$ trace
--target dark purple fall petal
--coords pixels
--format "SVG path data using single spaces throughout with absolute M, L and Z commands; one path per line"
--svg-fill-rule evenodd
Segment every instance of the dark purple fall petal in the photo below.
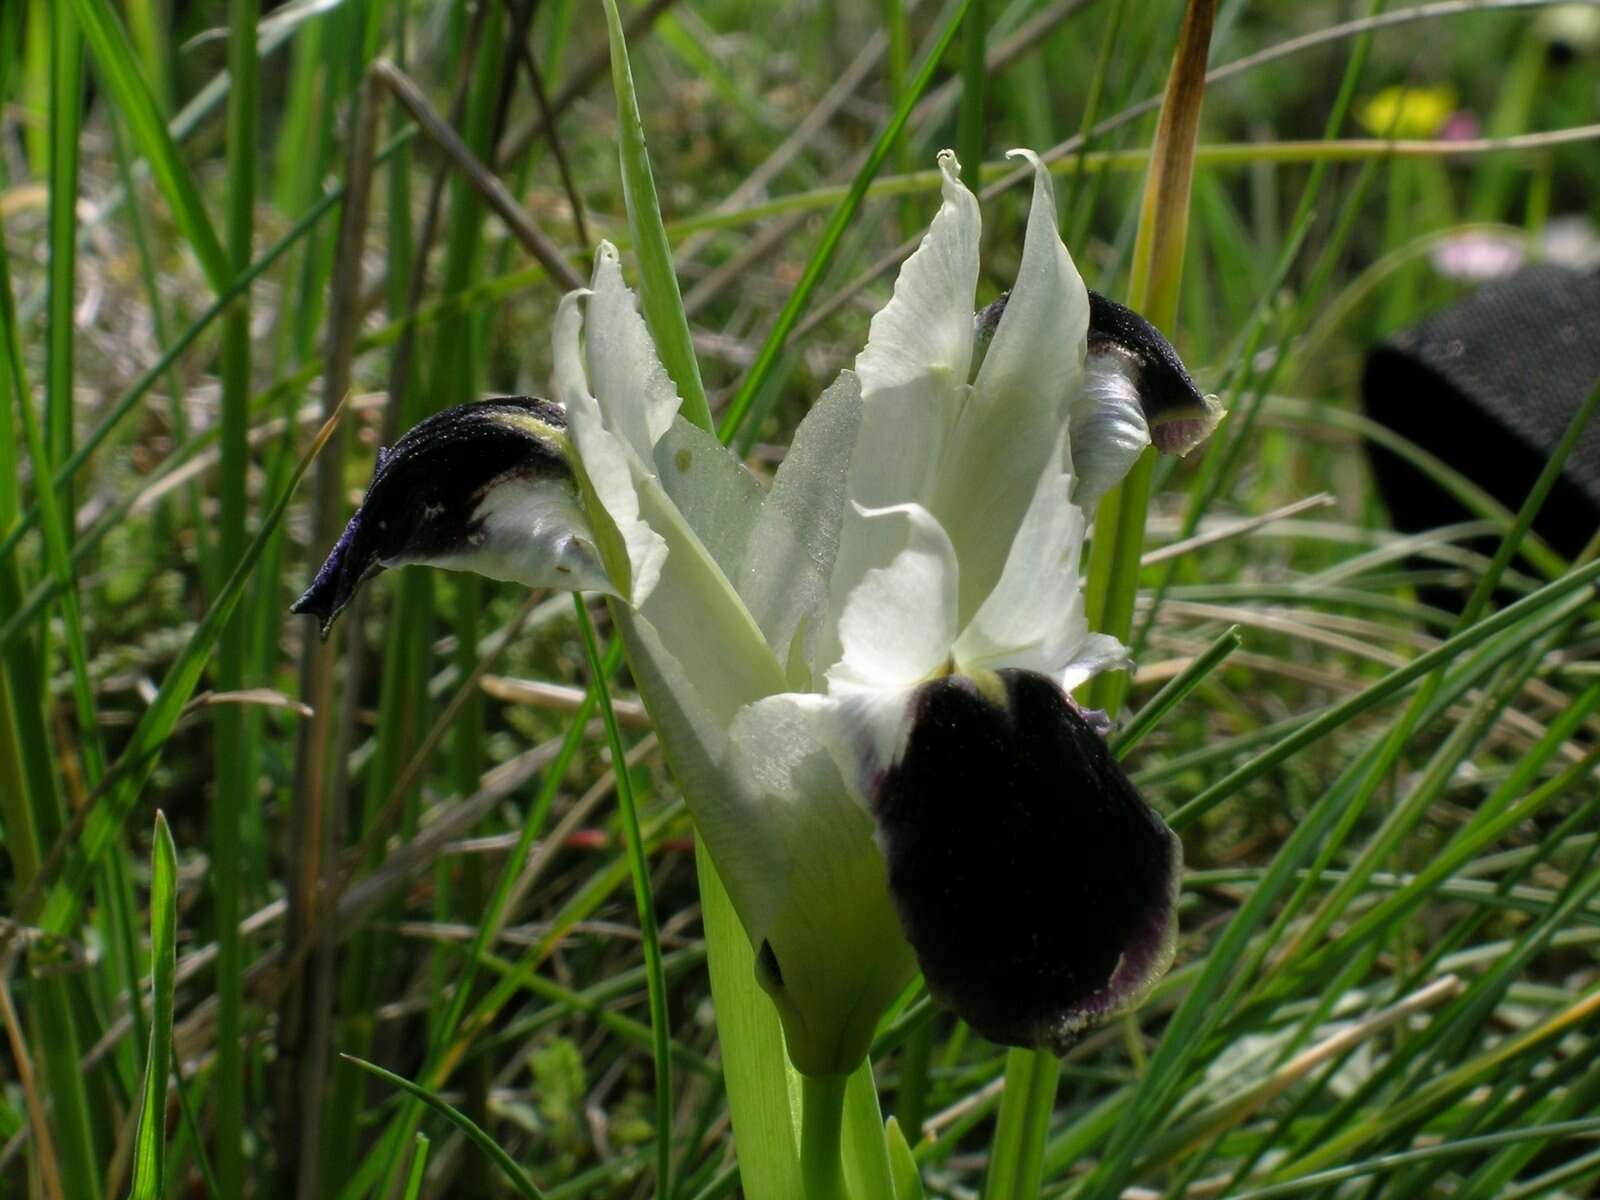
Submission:
M 291 605 L 291 612 L 316 616 L 324 636 L 364 581 L 393 563 L 432 558 L 466 543 L 473 533 L 473 516 L 486 489 L 513 473 L 571 473 L 564 457 L 528 428 L 505 417 L 524 417 L 557 431 L 565 427 L 565 413 L 557 406 L 532 397 L 503 397 L 456 406 L 433 415 L 409 430 L 392 448 L 379 451 L 373 477 L 362 502 L 305 592 Z
M 882 777 L 873 802 L 895 904 L 930 988 L 982 1035 L 997 1043 L 1064 1050 L 1084 1031 L 1134 1006 L 1170 963 L 1175 937 L 1175 901 L 1182 854 L 1179 840 L 1139 795 L 1090 723 L 1053 681 L 1037 673 L 1009 670 L 997 675 L 1003 697 L 986 695 L 972 680 L 955 675 L 923 685 L 912 704 L 911 726 L 900 758 Z

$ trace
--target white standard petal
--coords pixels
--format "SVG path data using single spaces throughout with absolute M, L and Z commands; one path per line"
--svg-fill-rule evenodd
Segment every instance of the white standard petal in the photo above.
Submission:
M 1091 517 L 1100 499 L 1126 475 L 1150 441 L 1150 433 L 1136 386 L 1115 354 L 1094 355 L 1090 360 L 1080 401 L 1074 407 L 1070 423 L 1071 465 L 1076 482 L 1072 498 Z
M 1082 386 L 1089 314 L 1088 292 L 1058 232 L 1053 188 L 1048 170 L 1032 151 L 1014 150 L 1009 154 L 1026 158 L 1034 167 L 1034 187 L 1023 252 L 1016 280 L 946 453 L 935 513 L 948 530 L 962 562 L 961 614 L 968 619 L 992 590 L 1006 560 L 1007 546 L 1031 501 L 1035 485 Z
M 839 619 L 842 659 L 827 672 L 831 692 L 902 690 L 945 670 L 956 630 L 957 561 L 948 537 L 935 519 L 921 506 L 908 504 L 859 514 L 866 521 L 891 531 L 901 546 L 887 565 L 868 570 L 849 595 Z
M 735 585 L 765 497 L 760 483 L 714 435 L 679 416 L 656 444 L 654 451 L 655 472 L 667 496 L 714 559 L 715 565 Z
M 644 474 L 635 480 L 641 517 L 664 539 L 668 553 L 653 590 L 640 606 L 640 611 L 655 627 L 664 643 L 682 661 L 684 671 L 721 719 L 728 720 L 737 708 L 785 689 L 785 675 L 760 629 L 741 600 L 712 549 L 699 536 L 656 477 Z M 707 529 L 720 537 L 726 528 Z
M 958 161 L 948 149 L 937 157 L 942 176 L 942 205 L 922 243 L 901 269 L 891 301 L 872 318 L 868 343 L 855 362 L 865 398 L 878 390 L 922 381 L 931 375 L 944 375 L 965 383 L 973 349 L 972 311 L 977 279 L 981 223 L 976 197 L 960 182 Z
M 750 538 L 744 564 L 733 580 L 780 662 L 790 664 L 789 686 L 796 691 L 811 690 L 814 676 L 825 664 L 818 664 L 813 655 L 820 630 L 828 614 L 830 587 L 847 507 L 847 476 L 862 419 L 859 381 L 852 371 L 844 371 L 816 402 L 801 423 L 778 470 Z
M 581 323 L 578 301 L 586 292 L 576 290 L 564 296 L 558 308 L 553 331 L 555 390 L 567 413 L 571 440 L 576 453 L 579 482 L 602 561 L 616 591 L 635 607 L 643 603 L 658 582 L 667 553 L 666 542 L 641 519 L 633 473 L 644 470 L 626 444 L 606 429 L 599 406 L 589 391 L 579 346 Z
M 643 463 L 650 464 L 652 448 L 669 427 L 681 403 L 674 386 L 660 360 L 644 319 L 637 310 L 634 293 L 624 284 L 616 248 L 603 240 L 597 250 L 585 328 L 590 381 L 608 427 L 628 443 Z
M 1086 524 L 1084 513 L 1071 502 L 1072 477 L 1051 467 L 1040 476 L 1030 504 L 1009 550 L 1001 577 L 954 645 L 954 658 L 963 674 L 1012 667 L 1058 677 L 1088 635 L 1080 578 L 1080 559 Z
M 922 243 L 900 270 L 891 300 L 872 320 L 868 343 L 855 362 L 863 399 L 862 422 L 851 462 L 848 487 L 850 499 L 866 508 L 931 502 L 950 431 L 965 400 L 973 347 L 972 308 L 976 286 L 981 225 L 976 200 L 961 182 L 955 156 L 948 151 L 940 153 L 943 203 Z

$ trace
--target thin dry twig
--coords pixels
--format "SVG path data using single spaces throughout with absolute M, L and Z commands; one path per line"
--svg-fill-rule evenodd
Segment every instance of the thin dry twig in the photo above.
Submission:
M 39 1095 L 30 1057 L 17 1014 L 11 999 L 9 985 L 10 965 L 0 975 L 0 1019 L 4 1025 L 12 1054 L 18 1084 L 23 1093 L 34 1143 L 38 1173 L 50 1200 L 64 1200 L 57 1157 L 50 1134 L 43 1104 Z
M 486 694 L 500 701 L 555 711 L 570 712 L 579 709 L 587 697 L 587 689 L 568 685 L 496 675 L 484 675 L 478 684 Z M 612 696 L 612 708 L 620 724 L 646 728 L 652 724 L 642 703 L 636 699 Z
M 506 133 L 500 140 L 495 159 L 501 163 L 513 161 L 553 127 L 553 123 L 590 90 L 610 69 L 609 44 L 603 44 L 575 69 L 549 105 L 549 111 Z M 647 4 L 631 13 L 624 23 L 624 39 L 632 45 L 676 0 L 651 0 Z
M 1196 549 L 1242 536 L 1279 521 L 1316 509 L 1335 506 L 1337 500 L 1329 493 L 1323 492 L 1300 500 L 1263 514 L 1220 529 L 1212 530 L 1146 552 L 1141 559 L 1141 566 L 1149 566 L 1190 552 Z
M 471 150 L 450 125 L 435 113 L 420 89 L 407 75 L 392 63 L 385 60 L 375 63 L 371 69 L 372 75 L 383 82 L 393 97 L 406 109 L 418 126 L 477 191 L 529 254 L 540 263 L 553 280 L 566 290 L 582 288 L 586 282 L 566 260 L 561 251 L 536 224 L 504 184 Z

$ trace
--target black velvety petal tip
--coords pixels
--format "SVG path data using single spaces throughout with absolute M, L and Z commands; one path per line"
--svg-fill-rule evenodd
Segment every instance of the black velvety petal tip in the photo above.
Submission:
M 1224 414 L 1216 398 L 1202 395 L 1170 342 L 1138 312 L 1090 290 L 1087 344 L 1091 367 L 1096 358 L 1107 358 L 1129 377 L 1137 391 L 1142 411 L 1149 425 L 1152 443 L 1160 453 L 1183 456 L 1207 439 Z
M 911 726 L 900 758 L 880 779 L 873 801 L 892 897 L 931 990 L 985 1037 L 1000 1044 L 1066 1050 L 1083 1032 L 1136 1006 L 1172 961 L 1182 844 L 1134 788 L 1082 711 L 1045 675 L 1015 670 L 999 672 L 993 690 L 956 675 L 922 685 L 912 705 Z
M 469 544 L 476 531 L 478 507 L 487 489 L 513 475 L 566 475 L 571 473 L 555 441 L 564 435 L 565 415 L 560 407 L 533 397 L 507 396 L 459 405 L 432 415 L 407 431 L 393 447 L 380 452 L 364 499 L 304 593 L 291 606 L 290 612 L 315 616 L 325 639 L 337 617 L 365 581 L 390 564 L 434 558 Z

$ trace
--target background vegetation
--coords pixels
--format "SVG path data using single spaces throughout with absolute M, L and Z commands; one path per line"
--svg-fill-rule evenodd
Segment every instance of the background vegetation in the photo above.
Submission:
M 256 0 L 7 0 L 0 12 L 0 819 L 7 922 L 0 1007 L 11 1057 L 0 1094 L 0 1193 L 19 1195 L 497 1195 L 505 1178 L 455 1124 L 336 1057 L 347 1052 L 424 1083 L 467 1115 L 551 1197 L 652 1195 L 664 1136 L 675 1197 L 730 1195 L 738 1188 L 705 976 L 688 822 L 622 670 L 611 684 L 644 835 L 670 1002 L 654 1032 L 609 751 L 571 602 L 439 572 L 398 571 L 369 590 L 327 645 L 285 611 L 366 481 L 376 449 L 425 413 L 492 392 L 547 392 L 549 319 L 600 235 L 628 245 L 601 8 L 572 0 L 301 0 L 259 12 Z M 1175 342 L 1232 413 L 1209 450 L 1158 474 L 1136 620 L 1132 715 L 1196 661 L 1210 672 L 1125 755 L 1145 794 L 1182 829 L 1189 867 L 1178 965 L 1145 1009 L 1069 1054 L 1034 1164 L 1046 1195 L 1580 1195 L 1599 1177 L 1597 904 L 1594 567 L 1569 564 L 1439 463 L 1479 519 L 1413 539 L 1394 535 L 1367 479 L 1354 383 L 1361 350 L 1463 291 L 1436 253 L 1470 225 L 1534 247 L 1600 195 L 1594 5 L 1228 2 L 1219 5 Z M 808 404 L 851 357 L 933 203 L 932 153 L 952 143 L 997 193 L 985 202 L 985 302 L 1015 270 L 1026 203 L 1001 155 L 1011 145 L 1059 148 L 1061 227 L 1091 287 L 1125 296 L 1144 160 L 1182 6 L 1109 0 L 981 0 L 922 95 L 908 92 L 953 4 L 650 0 L 624 9 L 655 175 L 712 410 L 750 405 L 736 445 L 768 471 Z M 991 1163 L 1006 1055 L 913 994 L 880 1032 L 878 1085 L 934 1196 L 1027 1195 Z M 903 103 L 913 115 L 757 388 L 748 374 L 873 140 Z M 1491 579 L 1505 604 L 1458 615 L 1421 602 L 1418 587 Z M 659 1118 L 652 1038 L 671 1038 L 670 1129 Z M 317 429 L 348 392 L 345 416 L 299 491 Z M 1492 561 L 1466 543 L 1488 531 L 1506 539 Z

